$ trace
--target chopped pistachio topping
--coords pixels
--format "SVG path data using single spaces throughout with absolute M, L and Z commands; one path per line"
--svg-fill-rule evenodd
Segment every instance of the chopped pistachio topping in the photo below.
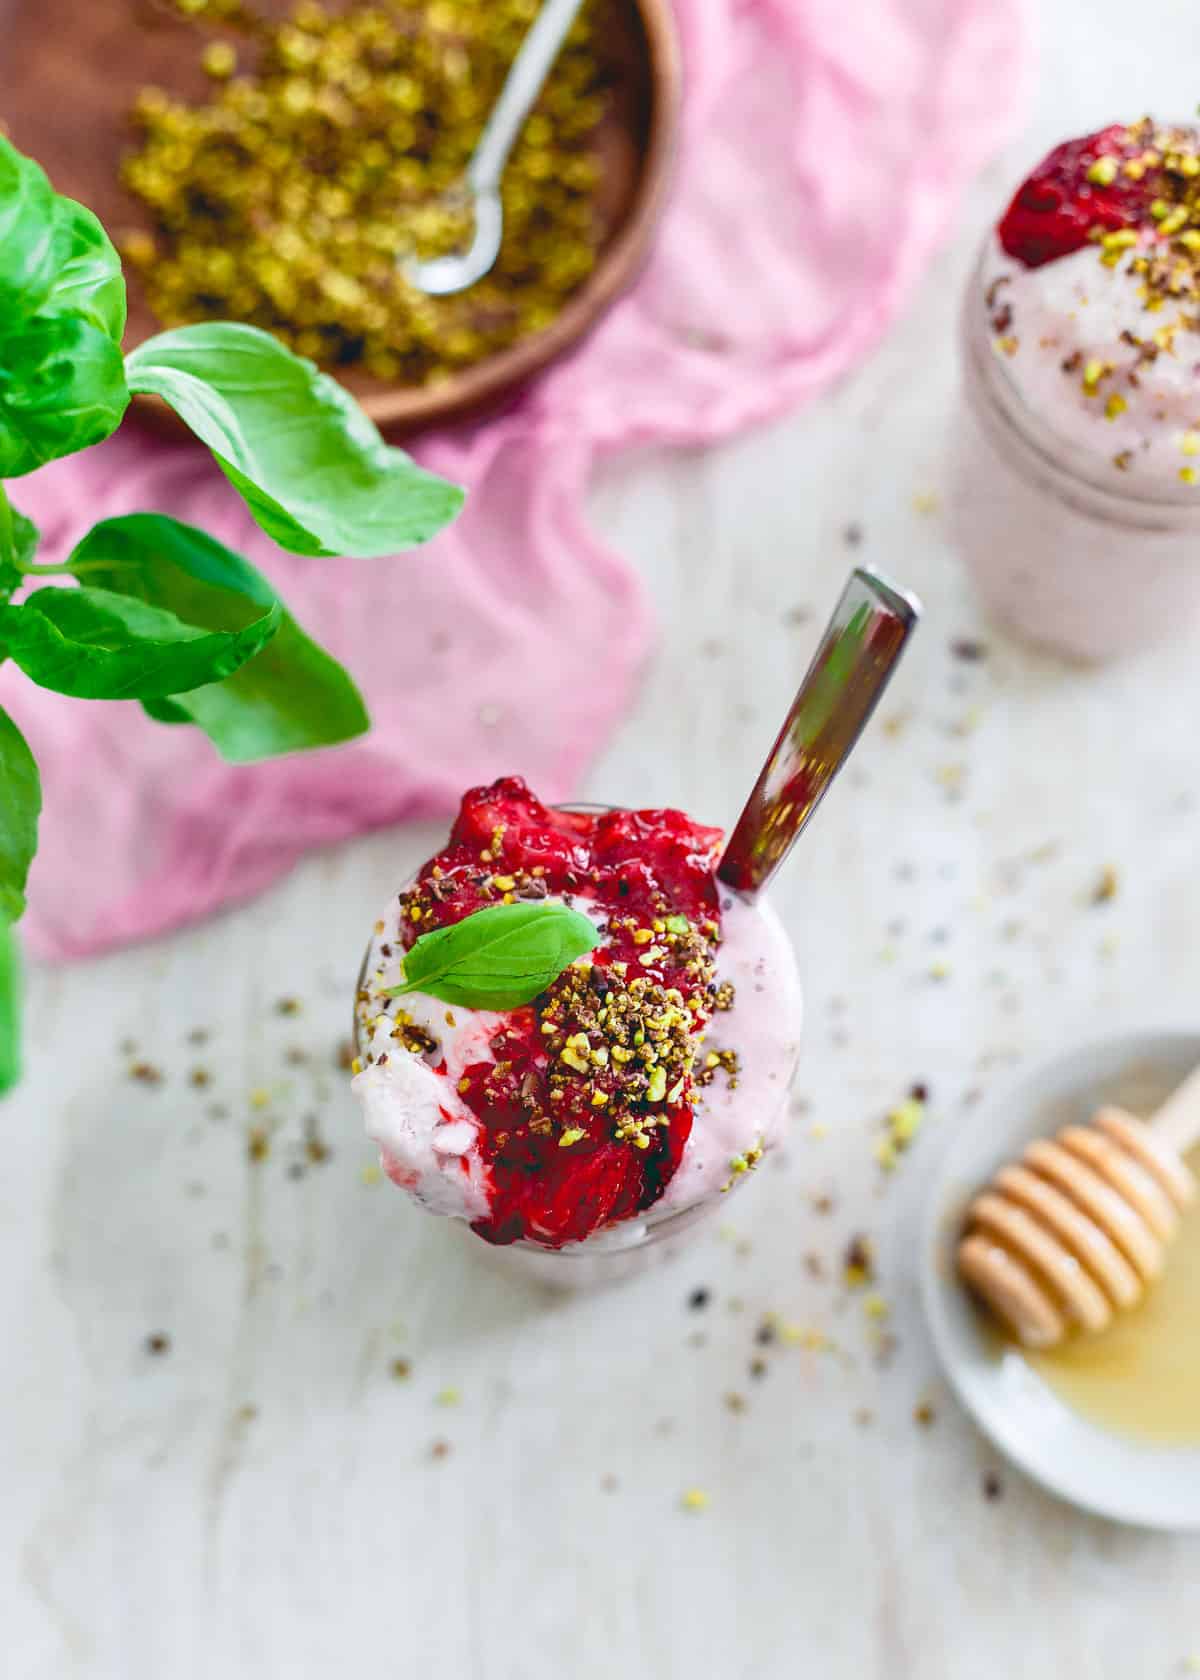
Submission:
M 1123 340 L 1137 351 L 1137 367 L 1127 374 L 1131 389 L 1138 386 L 1138 368 L 1152 363 L 1161 355 L 1176 355 L 1179 333 L 1200 331 L 1200 146 L 1194 128 L 1158 125 L 1146 117 L 1123 131 L 1123 157 L 1103 156 L 1091 163 L 1086 178 L 1097 186 L 1110 186 L 1121 176 L 1130 181 L 1146 181 L 1150 188 L 1146 227 L 1106 228 L 1098 224 L 1089 230 L 1102 264 L 1129 276 L 1147 315 L 1165 317 L 1153 331 L 1122 333 Z M 1113 365 L 1093 358 L 1082 367 L 1081 387 L 1085 397 L 1096 397 L 1114 372 Z M 1109 389 L 1102 403 L 1103 416 L 1112 421 L 1126 411 L 1129 399 L 1123 392 Z M 1133 464 L 1133 452 L 1122 449 L 1111 458 L 1116 469 L 1127 472 Z M 1200 481 L 1200 474 L 1185 466 L 1178 476 L 1187 485 Z M 1077 356 L 1063 362 L 1064 373 L 1073 374 L 1080 368 Z M 1180 446 L 1184 454 L 1196 453 L 1187 431 Z
M 740 1178 L 756 1168 L 764 1156 L 766 1150 L 761 1135 L 755 1145 L 744 1152 L 732 1156 L 730 1160 L 730 1177 L 721 1187 L 722 1193 L 727 1193 Z

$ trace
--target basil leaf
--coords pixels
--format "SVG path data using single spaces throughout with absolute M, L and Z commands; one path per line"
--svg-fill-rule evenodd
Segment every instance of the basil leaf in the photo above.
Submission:
M 116 429 L 130 400 L 119 345 L 125 318 L 125 289 L 118 255 L 91 211 L 54 193 L 41 169 L 0 138 L 0 362 L 0 478 L 16 477 L 103 440 Z
M 0 707 L 0 924 L 18 920 L 25 908 L 24 890 L 29 867 L 37 847 L 37 830 L 41 804 L 40 776 L 33 755 L 13 720 Z
M 37 591 L 19 606 L 0 606 L 0 642 L 23 672 L 41 686 L 73 697 L 101 699 L 155 698 L 223 679 L 256 654 L 279 627 L 283 609 L 275 602 L 242 630 L 211 632 L 185 623 L 174 613 L 103 588 L 46 588 Z
M 144 709 L 160 723 L 193 723 L 206 733 L 223 757 L 233 762 L 248 762 L 293 751 L 337 744 L 367 731 L 370 721 L 358 690 L 340 664 L 310 640 L 281 606 L 280 628 L 269 644 L 224 682 L 166 696 L 142 696 Z M 174 612 L 193 625 L 228 625 L 240 597 L 246 618 L 252 617 L 251 607 L 278 601 L 269 581 L 245 560 L 198 529 L 157 514 L 136 514 L 101 522 L 82 541 L 70 557 L 69 567 L 106 589 L 130 595 Z
M 20 1076 L 20 1023 L 21 981 L 19 949 L 15 930 L 0 921 L 0 1095 L 4 1094 L 16 1084 Z
M 68 315 L 81 317 L 118 345 L 125 330 L 127 304 L 126 288 L 119 255 L 97 217 L 89 209 L 64 196 L 54 197 L 54 275 L 50 291 L 37 313 L 41 315 Z
M 10 325 L 35 316 L 72 315 L 88 321 L 115 342 L 119 342 L 125 327 L 126 293 L 120 258 L 96 216 L 83 206 L 54 192 L 42 168 L 0 136 L 0 249 L 4 258 L 0 281 L 0 318 Z
M 455 923 L 420 936 L 404 957 L 404 983 L 386 992 L 391 997 L 417 991 L 463 1007 L 503 1010 L 529 1003 L 552 983 L 572 962 L 599 944 L 600 931 L 589 918 L 561 904 L 515 904 L 490 906 Z
M 367 732 L 371 722 L 358 688 L 340 664 L 308 637 L 291 616 L 285 613 L 281 628 L 268 646 L 226 681 L 163 700 L 144 702 L 144 707 L 158 722 L 192 722 L 202 730 L 227 762 L 251 762 L 292 752 L 336 745 Z
M 0 472 L 0 479 L 22 476 L 49 461 L 83 450 L 109 436 L 120 423 L 130 400 L 119 347 L 100 329 L 80 317 L 48 315 L 22 321 L 9 321 L 0 316 Z
M 0 252 L 4 253 L 0 271 L 0 319 L 9 322 L 38 313 L 53 284 L 57 254 L 55 247 L 55 196 L 42 169 L 0 136 Z
M 463 491 L 418 467 L 403 451 L 389 447 L 344 388 L 260 329 L 232 323 L 202 323 L 168 331 L 143 343 L 125 359 L 130 390 L 163 398 L 211 451 L 261 527 L 284 548 L 307 555 L 379 557 L 428 540 L 457 514 Z
M 127 595 L 176 614 L 187 623 L 216 631 L 242 627 L 260 617 L 263 609 L 279 604 L 274 588 L 266 578 L 238 554 L 198 528 L 159 513 L 139 513 L 103 520 L 82 538 L 67 561 L 67 568 L 83 580 L 114 593 Z

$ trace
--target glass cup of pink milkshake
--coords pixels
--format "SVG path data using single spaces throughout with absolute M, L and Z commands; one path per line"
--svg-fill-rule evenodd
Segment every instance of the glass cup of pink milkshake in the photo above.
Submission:
M 953 539 L 982 596 L 996 616 L 1032 642 L 1092 661 L 1135 651 L 1200 618 L 1200 129 L 1144 119 L 1064 143 L 1052 151 L 1025 180 L 987 240 L 968 284 L 962 315 L 963 402 L 953 431 L 948 509 Z
M 799 1042 L 802 995 L 793 949 L 776 915 L 764 900 L 733 892 L 715 877 L 723 835 L 676 811 L 546 807 L 515 777 L 467 792 L 447 843 L 388 904 L 374 930 L 356 996 L 356 1091 L 386 1174 L 428 1211 L 462 1221 L 500 1256 L 550 1283 L 569 1286 L 615 1280 L 639 1269 L 723 1205 L 782 1136 Z M 487 955 L 459 954 L 457 976 L 415 980 L 414 946 L 426 936 L 490 917 L 510 968 L 524 972 L 542 961 L 520 945 L 547 912 L 583 919 L 590 947 L 508 995 L 485 993 Z M 517 944 L 504 946 L 506 917 Z

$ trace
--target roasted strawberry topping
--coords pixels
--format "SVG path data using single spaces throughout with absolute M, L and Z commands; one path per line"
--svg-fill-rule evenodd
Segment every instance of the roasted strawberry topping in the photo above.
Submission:
M 1113 125 L 1094 134 L 1062 143 L 1050 152 L 1020 186 L 996 231 L 1006 253 L 1032 269 L 1084 247 L 1100 233 L 1136 226 L 1145 218 L 1154 193 L 1149 170 L 1140 164 L 1141 143 L 1125 125 Z M 1134 162 L 1133 174 L 1128 172 L 1128 163 Z

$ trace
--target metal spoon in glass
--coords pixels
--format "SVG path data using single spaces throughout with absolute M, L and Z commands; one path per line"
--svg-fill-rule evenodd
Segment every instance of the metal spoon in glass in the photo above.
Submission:
M 455 189 L 454 202 L 471 205 L 475 219 L 471 243 L 465 250 L 426 260 L 402 257 L 400 264 L 404 277 L 413 287 L 430 295 L 447 295 L 467 290 L 491 270 L 499 254 L 503 233 L 503 208 L 499 187 L 511 150 L 580 9 L 583 0 L 546 0 L 524 39 L 482 133 L 460 188 Z
M 724 884 L 752 896 L 760 893 L 775 874 L 853 748 L 890 679 L 922 610 L 918 599 L 867 568 L 857 568 L 850 577 L 776 741 L 726 847 L 716 874 Z

